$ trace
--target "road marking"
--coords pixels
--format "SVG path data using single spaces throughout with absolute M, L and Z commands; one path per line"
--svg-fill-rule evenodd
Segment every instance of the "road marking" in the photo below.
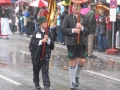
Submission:
M 21 53 L 26 54 L 31 54 L 29 52 L 21 51 L 20 50 Z
M 110 79 L 116 81 L 120 82 L 120 80 L 115 78 L 110 77 L 105 75 L 94 72 L 93 71 L 85 70 L 85 72 L 91 73 L 102 77 Z
M 0 75 L 0 79 L 1 77 L 3 79 L 16 85 L 21 85 L 21 84 L 17 82 L 6 77 L 2 75 Z

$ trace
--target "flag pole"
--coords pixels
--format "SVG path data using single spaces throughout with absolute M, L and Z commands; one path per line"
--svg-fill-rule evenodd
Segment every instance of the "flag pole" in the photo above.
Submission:
M 54 2 L 53 4 L 54 0 L 48 0 L 49 6 L 48 4 L 48 8 L 47 21 L 47 27 L 45 33 L 45 35 L 48 35 L 48 31 L 50 24 L 49 19 L 50 21 L 50 17 L 52 10 L 52 9 Z M 44 60 L 44 58 L 46 47 L 46 43 L 43 43 L 42 56 L 40 59 L 40 60 Z M 52 3 L 52 1 L 53 1 L 53 2 Z

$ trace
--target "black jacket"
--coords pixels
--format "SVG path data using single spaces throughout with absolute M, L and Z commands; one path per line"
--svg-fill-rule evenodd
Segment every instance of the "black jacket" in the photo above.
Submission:
M 37 16 L 40 9 L 37 7 L 35 7 L 33 11 L 33 18 L 36 19 L 37 19 Z
M 62 25 L 62 31 L 65 36 L 65 42 L 66 46 L 71 46 L 76 45 L 76 41 L 77 35 L 78 34 L 72 33 L 72 29 L 76 27 L 77 19 L 73 18 L 76 17 L 72 14 L 68 14 L 65 18 Z M 80 36 L 80 40 L 85 44 L 83 45 L 88 46 L 87 34 L 88 36 L 90 34 L 89 25 L 89 21 L 87 17 L 81 14 L 80 16 L 82 21 L 82 23 L 80 23 L 84 26 L 84 30 L 82 32 L 81 30 Z
M 35 63 L 35 65 L 38 61 L 38 59 L 39 61 L 42 56 L 42 54 L 43 44 L 38 46 L 40 39 L 41 41 L 44 37 L 44 34 L 41 30 L 40 28 L 39 30 L 35 31 L 34 32 L 30 42 L 29 49 L 30 50 L 33 63 Z M 50 39 L 51 41 L 49 46 L 46 42 L 46 47 L 45 51 L 44 60 L 50 59 L 51 50 L 55 49 L 54 48 L 54 44 L 52 36 L 51 38 L 51 34 L 49 31 L 48 36 Z M 39 34 L 41 34 L 41 38 L 36 38 L 36 35 L 39 31 Z
M 60 16 L 60 25 L 62 28 L 62 24 L 65 17 L 68 13 L 67 9 L 66 11 L 63 12 Z

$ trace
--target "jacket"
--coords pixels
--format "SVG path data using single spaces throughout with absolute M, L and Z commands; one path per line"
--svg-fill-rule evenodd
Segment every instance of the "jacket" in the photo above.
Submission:
M 96 22 L 95 15 L 95 11 L 91 9 L 86 15 L 89 19 L 89 23 L 90 31 L 91 34 L 94 34 L 96 30 Z
M 77 35 L 78 34 L 72 33 L 72 29 L 76 27 L 77 19 L 73 18 L 75 17 L 74 14 L 70 14 L 66 15 L 66 16 L 63 22 L 62 27 L 62 31 L 65 36 L 65 45 L 68 46 L 72 46 L 76 45 L 76 41 Z M 80 13 L 81 21 L 82 19 L 81 23 L 82 22 L 81 24 L 85 27 L 84 28 L 83 32 L 82 30 L 80 34 L 80 40 L 85 44 L 83 45 L 88 46 L 88 42 L 87 37 L 90 33 L 89 25 L 89 21 L 87 17 L 81 14 Z

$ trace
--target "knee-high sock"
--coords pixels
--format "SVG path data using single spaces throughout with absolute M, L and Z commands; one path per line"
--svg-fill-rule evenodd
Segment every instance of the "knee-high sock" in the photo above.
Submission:
M 73 66 L 70 66 L 69 68 L 70 80 L 70 88 L 75 88 L 75 85 L 72 83 L 75 83 L 75 68 L 77 67 Z
M 75 77 L 79 77 L 79 74 L 83 67 L 84 66 L 80 66 L 78 63 L 76 66 L 75 73 Z

